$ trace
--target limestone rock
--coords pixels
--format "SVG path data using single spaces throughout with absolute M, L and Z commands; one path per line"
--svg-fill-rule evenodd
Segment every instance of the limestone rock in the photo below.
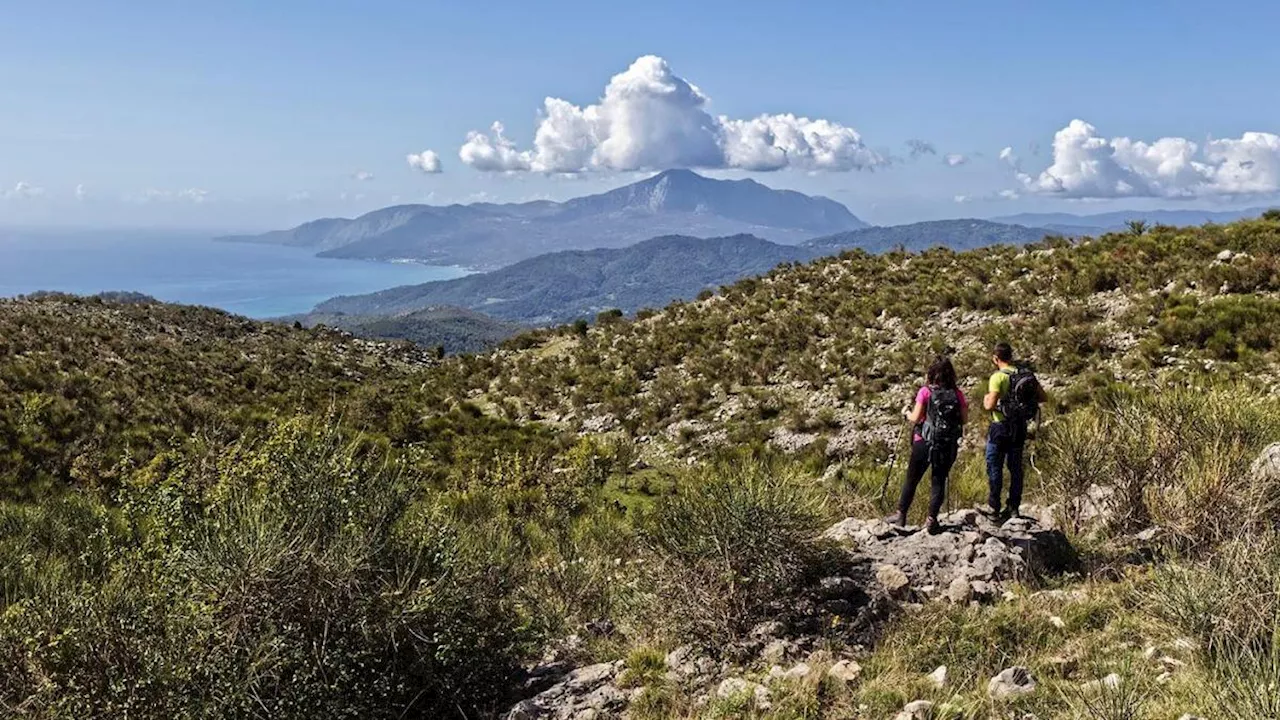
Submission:
M 862 669 L 857 662 L 850 660 L 840 660 L 828 669 L 827 675 L 835 679 L 846 683 L 855 681 L 859 678 Z
M 1030 694 L 1036 690 L 1037 684 L 1029 669 L 1019 666 L 1015 666 L 1004 670 L 989 681 L 988 686 L 988 694 L 991 698 L 999 700 Z
M 899 598 L 904 597 L 910 585 L 910 580 L 900 568 L 891 564 L 882 564 L 877 566 L 875 571 L 877 580 L 892 597 Z
M 932 685 L 937 688 L 942 688 L 946 685 L 948 673 L 948 669 L 946 665 L 942 665 L 926 676 Z
M 894 720 L 930 720 L 933 715 L 934 704 L 930 701 L 926 700 L 918 700 L 907 704 L 903 708 L 895 717 Z
M 720 698 L 739 698 L 750 697 L 757 709 L 768 709 L 770 694 L 768 689 L 758 683 L 735 677 L 731 677 L 722 681 L 717 688 L 716 696 Z

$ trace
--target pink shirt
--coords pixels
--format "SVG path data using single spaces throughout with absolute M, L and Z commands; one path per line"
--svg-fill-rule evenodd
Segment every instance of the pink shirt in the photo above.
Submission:
M 926 408 L 926 412 L 931 396 L 931 388 L 927 385 L 920 388 L 916 397 L 916 403 Z M 962 410 L 967 412 L 968 407 L 966 398 L 962 391 L 956 390 Z M 916 433 L 914 434 L 913 443 L 924 440 L 918 430 L 920 426 L 918 424 Z

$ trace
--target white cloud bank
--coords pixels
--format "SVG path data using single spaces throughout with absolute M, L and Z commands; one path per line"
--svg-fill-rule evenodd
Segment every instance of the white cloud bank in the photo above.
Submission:
M 632 171 L 685 167 L 771 171 L 786 168 L 832 171 L 871 169 L 887 164 L 888 159 L 865 146 L 857 130 L 825 119 L 811 119 L 790 114 L 766 114 L 742 120 L 707 113 L 708 98 L 697 86 L 674 74 L 665 59 L 651 55 L 638 58 L 629 68 L 611 78 L 599 103 L 581 107 L 561 99 L 546 97 L 531 150 L 520 150 L 505 136 L 503 124 L 495 122 L 488 133 L 472 130 L 458 153 L 462 162 L 480 171 L 511 172 L 573 173 L 592 170 Z
M 12 189 L 4 193 L 4 197 L 14 199 L 27 199 L 39 197 L 45 195 L 45 190 L 41 187 L 35 186 L 26 181 L 18 181 Z
M 352 179 L 363 182 L 374 180 L 375 176 L 372 172 L 362 170 L 358 170 L 351 175 Z
M 946 154 L 943 160 L 945 164 L 951 167 L 956 167 L 964 164 L 968 162 L 968 158 L 966 155 L 957 153 Z
M 1082 120 L 1074 120 L 1055 134 L 1052 151 L 1053 163 L 1035 176 L 1021 171 L 1018 159 L 1010 148 L 1003 150 L 999 157 L 1014 167 L 1019 180 L 1028 192 L 1070 198 L 1105 198 L 1138 197 L 1180 198 L 1262 195 L 1280 192 L 1280 135 L 1263 132 L 1245 132 L 1240 138 L 1212 139 L 1202 144 L 1180 137 L 1161 138 L 1150 143 L 1125 137 L 1107 138 L 1100 135 L 1095 127 Z
M 415 168 L 426 174 L 437 174 L 442 172 L 442 166 L 441 161 L 437 153 L 431 150 L 425 150 L 420 153 L 414 154 L 408 154 L 406 158 L 410 167 Z

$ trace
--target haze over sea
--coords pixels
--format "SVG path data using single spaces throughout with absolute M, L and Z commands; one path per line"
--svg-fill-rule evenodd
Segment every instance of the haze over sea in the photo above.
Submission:
M 262 318 L 306 312 L 317 303 L 335 295 L 365 293 L 396 286 L 458 277 L 467 273 L 461 268 L 318 258 L 305 250 L 275 246 L 213 242 L 207 234 L 195 235 L 188 232 L 125 231 L 63 232 L 40 231 L 22 232 L 0 231 L 0 298 L 46 290 L 86 294 L 117 290 L 141 292 L 165 301 L 211 306 L 251 317 Z

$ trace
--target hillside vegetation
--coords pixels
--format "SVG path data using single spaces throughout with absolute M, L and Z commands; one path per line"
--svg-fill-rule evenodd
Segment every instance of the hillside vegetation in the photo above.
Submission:
M 1055 718 L 1274 717 L 1280 676 L 1277 509 L 1280 492 L 1280 408 L 1272 390 L 1280 371 L 1280 214 L 1257 220 L 1197 228 L 1140 227 L 1095 239 L 968 252 L 854 253 L 779 269 L 660 311 L 523 334 L 495 353 L 441 359 L 408 343 L 372 343 L 337 331 L 262 324 L 206 309 L 55 295 L 0 303 L 0 710 L 15 717 L 491 718 L 561 679 L 590 688 L 604 718 L 893 718 L 910 701 L 930 700 L 932 717 Z M 833 523 L 885 513 L 879 494 L 901 409 L 933 353 L 951 349 L 973 397 L 995 338 L 1006 338 L 1035 362 L 1051 393 L 1050 419 L 1038 433 L 1027 501 L 1075 547 L 1068 574 L 994 579 L 982 602 L 888 593 L 883 570 L 823 534 Z M 986 491 L 972 436 L 953 475 L 950 504 L 965 509 Z M 1015 665 L 1036 676 L 1039 688 L 1022 696 L 990 694 L 987 680 Z M 941 686 L 925 677 L 943 664 L 951 670 Z

